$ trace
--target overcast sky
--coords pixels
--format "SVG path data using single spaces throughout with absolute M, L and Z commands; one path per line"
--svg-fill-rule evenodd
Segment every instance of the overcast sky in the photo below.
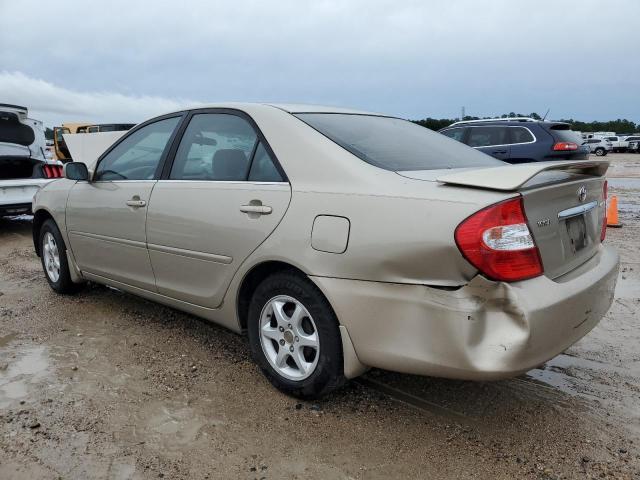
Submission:
M 457 117 L 463 104 L 470 115 L 486 116 L 513 111 L 524 113 L 551 111 L 550 118 L 572 117 L 583 120 L 627 118 L 640 123 L 640 0 L 541 0 L 526 2 L 507 0 L 354 0 L 276 1 L 240 0 L 66 1 L 0 0 L 0 103 L 16 103 L 30 107 L 31 116 L 51 125 L 66 121 L 135 122 L 188 104 L 224 101 L 276 101 L 341 105 L 394 114 L 406 118 Z

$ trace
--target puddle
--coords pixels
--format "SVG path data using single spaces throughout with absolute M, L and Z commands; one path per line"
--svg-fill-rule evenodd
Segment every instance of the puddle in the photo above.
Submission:
M 17 335 L 16 333 L 12 333 L 5 336 L 1 337 L 0 338 L 0 348 L 2 348 L 8 345 Z
M 629 368 L 613 365 L 609 363 L 592 360 L 566 354 L 561 354 L 546 363 L 543 367 L 527 372 L 526 377 L 553 387 L 565 393 L 572 395 L 584 395 L 585 391 L 584 388 L 585 382 L 589 384 L 590 388 L 598 389 L 598 376 L 608 376 L 614 373 L 624 376 L 628 376 L 634 370 Z
M 0 353 L 0 408 L 6 408 L 14 402 L 22 399 L 28 396 L 31 389 L 38 383 L 45 379 L 49 375 L 50 361 L 45 346 L 31 346 L 25 347 L 17 345 L 7 348 L 15 338 L 15 334 L 0 337 L 0 345 L 3 349 Z
M 120 418 L 121 428 L 118 435 L 120 439 L 132 444 L 143 442 L 149 447 L 165 452 L 178 451 L 186 445 L 195 445 L 201 437 L 206 436 L 209 427 L 227 424 L 224 420 L 217 418 L 209 413 L 203 413 L 201 408 L 190 407 L 186 402 L 179 402 L 167 400 L 150 402 L 133 415 Z
M 149 429 L 162 437 L 168 437 L 177 444 L 187 444 L 195 440 L 199 432 L 208 423 L 205 419 L 198 416 L 191 408 L 185 407 L 179 407 L 177 408 L 165 405 L 161 405 L 155 409 L 155 413 L 151 416 L 147 422 Z

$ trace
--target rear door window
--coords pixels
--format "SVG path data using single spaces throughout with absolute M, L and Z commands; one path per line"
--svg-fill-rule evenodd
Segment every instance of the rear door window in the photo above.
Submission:
M 505 145 L 509 143 L 507 127 L 501 126 L 485 126 L 481 127 L 470 127 L 467 144 L 472 147 L 486 147 L 498 145 Z
M 206 113 L 193 115 L 180 142 L 170 174 L 170 179 L 185 180 L 245 181 L 250 167 L 250 160 L 258 141 L 257 134 L 249 123 L 239 116 L 225 113 Z
M 262 143 L 261 141 L 256 149 L 249 174 L 248 180 L 251 182 L 282 182 L 284 179 L 276 167 L 273 160 Z
M 510 127 L 511 141 L 510 143 L 515 144 L 530 143 L 535 141 L 535 139 L 531 132 L 527 128 L 521 127 Z

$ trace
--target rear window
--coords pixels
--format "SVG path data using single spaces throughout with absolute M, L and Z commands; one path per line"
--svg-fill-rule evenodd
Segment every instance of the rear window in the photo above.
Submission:
M 570 124 L 556 124 L 548 127 L 547 128 L 549 132 L 553 137 L 556 142 L 570 142 L 575 143 L 579 145 L 585 142 L 580 134 L 572 130 Z
M 394 118 L 366 115 L 323 113 L 302 113 L 295 116 L 367 163 L 386 170 L 397 171 L 425 170 L 504 165 L 504 163 L 436 132 L 408 121 Z

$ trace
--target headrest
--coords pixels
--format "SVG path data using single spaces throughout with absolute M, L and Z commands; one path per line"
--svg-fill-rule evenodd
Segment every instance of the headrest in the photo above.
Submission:
M 221 149 L 216 151 L 213 157 L 213 174 L 216 180 L 245 180 L 248 164 L 248 160 L 244 152 L 238 149 Z

